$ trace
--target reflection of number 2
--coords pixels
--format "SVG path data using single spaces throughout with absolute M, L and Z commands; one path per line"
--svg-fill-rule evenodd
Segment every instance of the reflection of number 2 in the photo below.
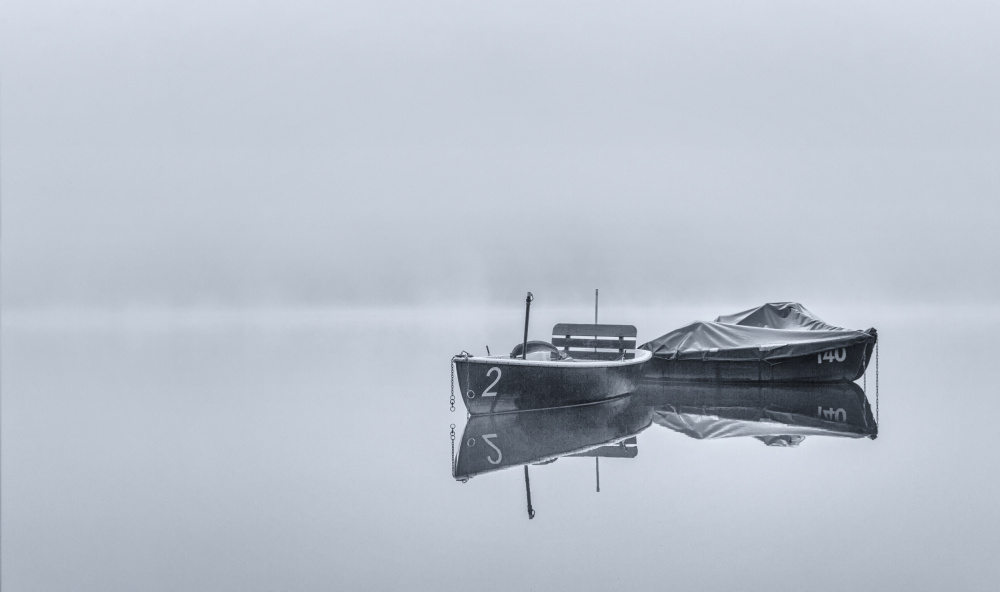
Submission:
M 496 386 L 499 381 L 501 377 L 501 370 L 497 367 L 491 367 L 487 373 L 487 377 L 491 376 L 495 370 L 496 374 L 496 378 L 485 390 L 482 395 L 484 397 L 494 397 L 498 394 L 495 392 L 491 392 L 491 389 Z
M 491 441 L 492 438 L 496 438 L 498 434 L 484 434 L 482 438 L 490 447 L 497 452 L 497 457 L 495 461 L 491 456 L 487 456 L 488 462 L 495 465 L 500 463 L 502 459 L 502 453 L 498 447 Z

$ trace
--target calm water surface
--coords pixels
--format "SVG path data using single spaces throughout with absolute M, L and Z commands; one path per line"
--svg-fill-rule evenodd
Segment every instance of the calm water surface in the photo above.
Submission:
M 835 324 L 879 328 L 881 345 L 880 426 L 877 440 L 808 435 L 797 447 L 773 447 L 751 437 L 699 440 L 667 427 L 669 416 L 638 432 L 636 457 L 600 459 L 601 493 L 596 493 L 594 458 L 567 458 L 530 469 L 535 520 L 526 519 L 524 473 L 520 467 L 479 475 L 463 485 L 451 477 L 449 423 L 462 435 L 466 415 L 448 412 L 449 358 L 460 350 L 505 352 L 520 339 L 520 309 L 131 314 L 9 313 L 4 318 L 2 341 L 2 583 L 5 590 L 120 590 L 431 589 L 469 587 L 479 590 L 542 589 L 860 590 L 994 590 L 1000 587 L 1000 514 L 996 500 L 1000 437 L 994 428 L 1000 409 L 992 371 L 999 365 L 998 317 L 933 309 L 827 311 L 809 306 Z M 687 322 L 730 310 L 617 310 L 609 307 L 600 320 L 636 324 L 644 341 Z M 588 311 L 532 308 L 532 338 L 544 339 L 554 322 L 588 322 Z

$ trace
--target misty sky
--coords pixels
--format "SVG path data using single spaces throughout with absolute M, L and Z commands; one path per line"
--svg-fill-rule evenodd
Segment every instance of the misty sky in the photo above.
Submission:
M 554 299 L 589 299 L 594 288 L 639 302 L 830 300 L 995 303 L 1000 292 L 1000 2 L 568 2 L 88 1 L 6 0 L 0 7 L 0 157 L 2 161 L 2 296 L 5 307 L 403 304 L 435 301 L 518 302 L 527 289 Z

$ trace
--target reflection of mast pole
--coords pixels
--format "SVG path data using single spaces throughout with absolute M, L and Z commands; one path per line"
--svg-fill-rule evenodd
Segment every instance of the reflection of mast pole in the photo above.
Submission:
M 594 324 L 597 325 L 598 323 L 598 289 L 595 289 L 595 311 Z M 597 352 L 596 341 L 598 337 L 595 334 L 595 346 L 594 351 L 596 355 Z
M 596 481 L 596 492 L 600 492 L 600 486 L 599 463 L 599 455 L 595 459 Z
M 529 519 L 533 519 L 535 515 L 535 511 L 533 510 L 531 502 L 530 485 L 528 466 L 524 464 L 524 472 L 526 489 L 527 507 L 527 511 Z

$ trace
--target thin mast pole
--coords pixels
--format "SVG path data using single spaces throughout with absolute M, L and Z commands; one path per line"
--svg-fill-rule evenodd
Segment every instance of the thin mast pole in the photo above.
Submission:
M 522 359 L 526 359 L 526 346 L 528 334 L 529 319 L 530 311 L 530 305 L 533 299 L 533 294 L 529 291 L 526 298 L 526 307 L 525 318 L 524 333 L 522 349 Z

